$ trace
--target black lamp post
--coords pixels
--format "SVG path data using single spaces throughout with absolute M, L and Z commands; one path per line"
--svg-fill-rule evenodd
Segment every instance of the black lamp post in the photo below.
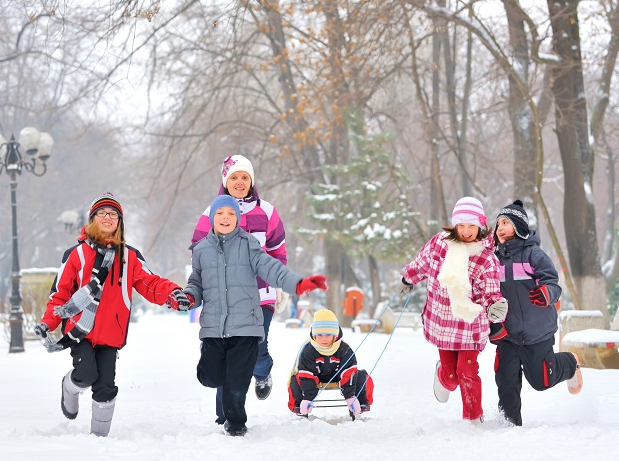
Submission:
M 38 177 L 46 173 L 46 162 L 49 158 L 53 144 L 53 138 L 47 133 L 41 133 L 33 127 L 26 127 L 20 132 L 19 143 L 12 135 L 9 141 L 0 135 L 0 176 L 4 170 L 11 179 L 12 238 L 12 283 L 10 321 L 10 353 L 24 351 L 23 334 L 23 310 L 21 305 L 20 280 L 20 271 L 18 249 L 17 214 L 16 192 L 17 188 L 17 175 L 21 174 L 22 168 Z M 26 152 L 27 158 L 22 157 L 20 148 Z

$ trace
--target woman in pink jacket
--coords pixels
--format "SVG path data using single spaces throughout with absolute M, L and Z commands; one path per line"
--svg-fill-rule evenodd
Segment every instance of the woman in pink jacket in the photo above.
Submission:
M 434 383 L 434 392 L 438 402 L 447 402 L 450 393 L 459 386 L 463 404 L 463 419 L 479 423 L 483 422 L 482 387 L 479 375 L 478 355 L 485 347 L 489 334 L 489 322 L 502 322 L 507 314 L 507 304 L 500 292 L 499 263 L 492 250 L 486 216 L 482 204 L 476 198 L 464 197 L 457 201 L 452 214 L 452 227 L 445 228 L 425 244 L 415 259 L 406 266 L 398 290 L 401 295 L 409 294 L 414 284 L 427 280 L 427 296 L 422 315 L 425 338 L 439 349 L 439 354 Z

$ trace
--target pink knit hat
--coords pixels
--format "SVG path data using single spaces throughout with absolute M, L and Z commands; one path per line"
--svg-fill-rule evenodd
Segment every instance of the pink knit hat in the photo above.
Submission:
M 457 224 L 466 223 L 474 224 L 481 228 L 485 227 L 487 223 L 487 217 L 485 214 L 482 204 L 478 199 L 471 197 L 463 197 L 457 201 L 452 214 L 452 226 L 456 226 Z

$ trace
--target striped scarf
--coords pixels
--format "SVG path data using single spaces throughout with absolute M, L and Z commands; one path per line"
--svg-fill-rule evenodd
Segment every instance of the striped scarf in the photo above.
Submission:
M 94 325 L 96 313 L 103 289 L 104 282 L 107 277 L 109 269 L 112 265 L 115 254 L 115 249 L 107 247 L 97 247 L 98 254 L 96 256 L 90 282 L 75 292 L 66 304 L 54 307 L 54 314 L 59 316 L 64 319 L 71 318 L 80 313 L 82 314 L 72 330 L 66 333 L 59 341 L 55 343 L 48 336 L 48 340 L 44 344 L 49 353 L 62 350 L 70 346 L 78 343 L 91 331 Z

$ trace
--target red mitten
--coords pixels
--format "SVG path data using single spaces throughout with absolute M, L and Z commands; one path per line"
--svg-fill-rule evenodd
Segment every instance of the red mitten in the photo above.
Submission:
M 530 291 L 529 296 L 531 303 L 539 307 L 545 307 L 549 305 L 550 298 L 547 287 L 545 285 L 541 285 L 534 288 Z
M 327 277 L 320 275 L 314 275 L 301 280 L 297 285 L 296 292 L 297 295 L 302 295 L 307 293 L 316 289 L 321 289 L 326 291 L 328 288 L 327 283 Z

